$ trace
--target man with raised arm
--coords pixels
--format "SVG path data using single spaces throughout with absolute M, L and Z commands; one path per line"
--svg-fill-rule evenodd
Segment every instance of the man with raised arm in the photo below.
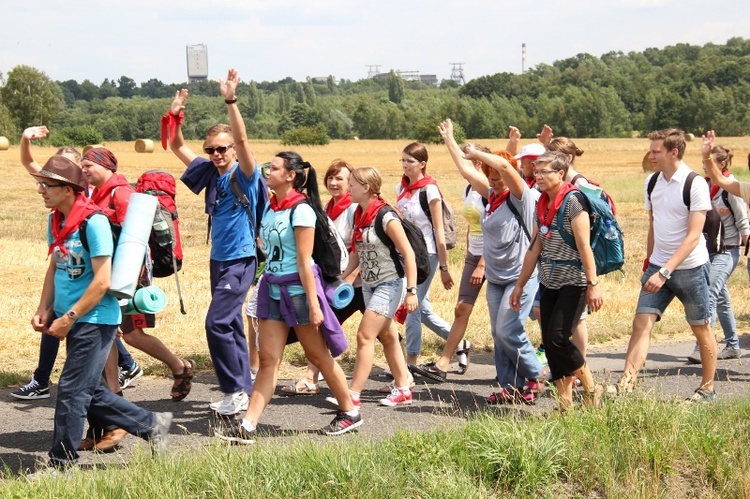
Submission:
M 190 190 L 197 194 L 205 190 L 205 209 L 209 216 L 212 245 L 210 259 L 210 275 L 212 299 L 206 315 L 205 327 L 209 350 L 224 399 L 210 404 L 211 409 L 225 416 L 236 414 L 247 409 L 248 395 L 252 389 L 252 384 L 248 350 L 242 315 L 242 305 L 256 273 L 256 227 L 267 197 L 263 181 L 255 163 L 255 158 L 248 142 L 245 126 L 239 111 L 235 92 L 240 81 L 236 69 L 229 69 L 226 81 L 220 79 L 220 91 L 228 109 L 229 125 L 221 124 L 212 126 L 207 132 L 204 149 L 208 159 L 197 156 L 184 142 L 181 126 L 188 94 L 186 89 L 177 92 L 169 112 L 163 119 L 170 137 L 170 149 L 188 167 L 181 179 Z M 230 186 L 232 176 L 249 200 L 249 210 L 242 208 Z
M 632 390 L 639 370 L 644 364 L 648 352 L 652 328 L 675 296 L 682 302 L 687 320 L 699 345 L 703 371 L 701 384 L 688 401 L 714 400 L 714 378 L 716 367 L 717 345 L 709 324 L 709 256 L 702 231 L 707 213 L 712 207 L 707 184 L 695 175 L 690 175 L 692 171 L 682 160 L 687 145 L 683 132 L 675 129 L 653 131 L 648 137 L 650 141 L 650 159 L 655 172 L 647 178 L 645 186 L 645 209 L 649 211 L 649 227 L 647 239 L 647 257 L 644 263 L 644 273 L 641 279 L 642 286 L 633 323 L 633 330 L 628 346 L 624 372 L 617 385 L 618 393 Z M 684 193 L 687 189 L 689 205 L 685 203 Z

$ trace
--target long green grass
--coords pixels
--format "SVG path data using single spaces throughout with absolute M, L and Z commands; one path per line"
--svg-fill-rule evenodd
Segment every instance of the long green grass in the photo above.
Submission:
M 202 448 L 154 457 L 144 450 L 131 455 L 127 467 L 111 466 L 96 472 L 77 470 L 54 477 L 42 477 L 34 481 L 10 476 L 0 487 L 2 497 L 157 497 L 161 498 L 268 497 L 274 498 L 385 497 L 436 498 L 535 497 L 702 497 L 741 498 L 750 497 L 750 397 L 704 405 L 688 405 L 650 393 L 606 401 L 599 411 L 578 410 L 542 418 L 490 411 L 470 414 L 467 424 L 453 429 L 414 433 L 402 432 L 382 441 L 369 441 L 355 436 L 319 442 L 302 437 L 289 444 L 263 438 L 253 447 L 231 447 L 215 444 Z

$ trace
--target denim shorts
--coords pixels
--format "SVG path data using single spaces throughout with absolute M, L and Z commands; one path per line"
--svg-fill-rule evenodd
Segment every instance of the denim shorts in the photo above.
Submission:
M 658 321 L 675 296 L 681 301 L 685 310 L 685 316 L 689 325 L 703 325 L 708 323 L 710 315 L 709 310 L 709 262 L 691 269 L 675 270 L 662 287 L 655 293 L 647 293 L 641 289 L 635 314 L 656 314 Z M 650 263 L 641 280 L 643 286 L 649 278 L 658 271 L 661 267 Z
M 371 310 L 379 315 L 392 319 L 394 315 L 404 300 L 405 296 L 405 281 L 402 277 L 395 280 L 382 283 L 372 288 L 363 283 L 362 289 L 367 310 Z
M 306 294 L 299 294 L 301 295 L 292 296 L 292 301 L 298 325 L 306 325 L 310 324 L 309 313 L 309 306 Z M 281 322 L 285 322 L 280 310 L 280 301 L 269 297 L 268 316 L 268 320 L 271 320 Z

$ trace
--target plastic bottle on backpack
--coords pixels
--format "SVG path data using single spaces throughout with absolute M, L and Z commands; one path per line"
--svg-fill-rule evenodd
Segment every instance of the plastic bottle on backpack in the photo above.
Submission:
M 605 238 L 608 240 L 617 240 L 619 236 L 618 233 L 617 229 L 613 226 L 610 220 L 606 220 L 605 223 L 606 228 L 605 233 Z

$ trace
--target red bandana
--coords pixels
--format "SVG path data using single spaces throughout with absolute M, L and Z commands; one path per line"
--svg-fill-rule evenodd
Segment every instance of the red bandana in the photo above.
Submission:
M 411 184 L 407 183 L 408 179 L 405 175 L 402 178 L 401 183 L 402 191 L 397 200 L 399 200 L 404 197 L 411 198 L 412 192 L 428 185 L 436 185 L 437 187 L 437 182 L 430 176 L 426 175 L 415 183 Z
M 536 180 L 535 180 L 534 176 L 530 176 L 532 177 L 524 177 L 524 180 L 526 184 L 527 184 L 529 188 L 533 188 L 536 184 Z
M 331 220 L 335 221 L 352 203 L 350 193 L 346 192 L 335 204 L 333 199 L 330 200 L 326 206 L 326 213 Z
M 113 174 L 102 186 L 101 188 L 95 188 L 91 195 L 91 201 L 98 206 L 113 223 L 117 223 L 118 216 L 116 216 L 114 203 L 112 197 L 116 188 L 121 187 L 130 186 L 125 177 L 120 174 Z M 124 218 L 124 214 L 123 216 L 119 218 Z
M 182 125 L 184 117 L 184 112 L 181 111 L 176 117 L 170 110 L 161 118 L 161 141 L 163 149 L 167 150 L 167 139 L 169 138 L 170 141 L 174 140 L 176 132 L 177 126 Z
M 706 181 L 708 182 L 711 187 L 710 194 L 710 199 L 713 199 L 718 192 L 721 188 L 717 185 L 712 185 L 710 181 L 710 177 L 705 177 Z M 727 170 L 723 170 L 721 174 L 725 177 L 729 177 L 731 173 Z
M 510 194 L 510 190 L 507 189 L 498 195 L 493 190 L 490 194 L 489 199 L 489 204 L 487 207 L 487 216 L 489 216 L 506 201 Z
M 307 199 L 305 195 L 296 190 L 292 189 L 281 201 L 278 201 L 276 194 L 273 194 L 270 200 L 270 208 L 275 212 L 276 212 L 292 208 L 299 201 Z
M 378 197 L 372 199 L 366 210 L 363 210 L 362 205 L 358 206 L 354 214 L 354 229 L 352 235 L 351 248 L 353 249 L 357 241 L 362 241 L 364 227 L 365 228 L 372 225 L 378 212 L 386 203 Z
M 66 218 L 57 208 L 52 210 L 51 229 L 53 241 L 49 246 L 48 255 L 57 247 L 62 255 L 68 254 L 64 242 L 77 230 L 84 219 L 93 213 L 101 210 L 81 193 L 79 193 L 76 197 L 73 205 Z M 61 226 L 64 220 L 66 225 Z
M 570 183 L 564 182 L 566 183 L 561 184 L 551 207 L 549 206 L 550 202 L 547 192 L 542 192 L 537 204 L 537 214 L 540 221 L 543 226 L 549 228 L 563 202 L 565 195 L 570 191 L 578 189 Z M 547 231 L 546 233 L 546 237 L 550 237 L 551 232 Z

